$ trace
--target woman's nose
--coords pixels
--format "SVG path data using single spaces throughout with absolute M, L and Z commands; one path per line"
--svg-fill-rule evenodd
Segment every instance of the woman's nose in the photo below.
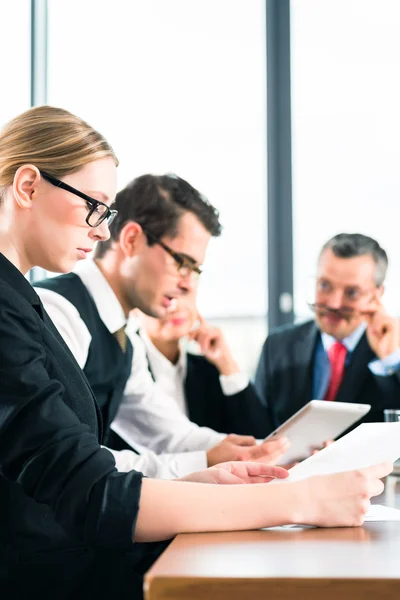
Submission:
M 105 241 L 109 239 L 110 237 L 110 232 L 107 221 L 106 220 L 96 227 L 92 228 L 89 234 L 91 237 L 97 241 Z

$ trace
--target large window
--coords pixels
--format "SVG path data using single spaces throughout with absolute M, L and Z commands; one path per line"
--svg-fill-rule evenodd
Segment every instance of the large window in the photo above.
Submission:
M 7 121 L 29 108 L 30 104 L 30 0 L 18 0 L 18 2 L 11 2 L 7 0 L 0 0 L 0 22 L 1 26 L 0 49 L 2 76 L 0 111 L 0 126 L 4 125 Z
M 134 177 L 147 172 L 157 173 L 174 172 L 187 179 L 205 194 L 220 211 L 224 230 L 222 238 L 211 243 L 200 288 L 199 303 L 201 311 L 209 318 L 258 319 L 254 342 L 247 340 L 244 332 L 238 347 L 246 343 L 253 363 L 265 333 L 266 294 L 266 175 L 265 4 L 264 0 L 146 0 L 121 0 L 112 3 L 97 0 L 49 2 L 49 70 L 48 77 L 49 103 L 66 108 L 85 118 L 111 141 L 120 159 L 119 182 L 121 187 Z
M 390 264 L 385 299 L 386 307 L 395 314 L 400 313 L 400 243 L 399 234 L 400 212 L 400 81 L 398 74 L 400 59 L 400 3 L 396 0 L 291 0 L 292 56 L 293 174 L 295 290 L 295 308 L 298 318 L 306 315 L 307 280 L 314 273 L 317 254 L 322 244 L 331 236 L 342 231 L 364 233 L 377 239 L 388 252 Z

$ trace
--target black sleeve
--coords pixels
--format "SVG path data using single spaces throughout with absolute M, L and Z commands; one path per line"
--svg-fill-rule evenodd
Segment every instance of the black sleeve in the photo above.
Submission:
M 269 362 L 268 358 L 269 354 L 269 341 L 268 337 L 264 343 L 258 364 L 256 371 L 255 380 L 255 388 L 261 402 L 266 406 L 268 405 L 269 396 L 268 383 L 268 374 Z
M 380 407 L 382 413 L 374 418 L 378 419 L 380 417 L 383 421 L 383 409 L 400 409 L 400 370 L 396 370 L 392 375 L 383 375 L 385 376 L 376 375 L 370 371 L 379 392 L 377 395 L 377 399 L 381 398 Z
M 20 485 L 25 494 L 36 501 L 50 507 L 55 519 L 70 536 L 80 541 L 117 548 L 130 548 L 138 510 L 142 475 L 136 472 L 121 474 L 116 471 L 114 459 L 109 451 L 100 447 L 96 438 L 62 399 L 65 391 L 59 380 L 50 378 L 48 370 L 48 349 L 45 348 L 38 320 L 31 306 L 14 308 L 12 300 L 1 294 L 0 327 L 0 471 L 5 478 Z
M 256 371 L 255 380 L 255 392 L 268 414 L 268 420 L 270 428 L 269 434 L 280 424 L 275 414 L 273 403 L 271 397 L 271 380 L 270 349 L 271 341 L 269 336 L 264 343 Z
M 255 390 L 254 386 L 251 382 L 244 390 L 235 394 L 229 396 L 225 396 L 225 420 L 227 427 L 226 431 L 244 435 L 252 435 L 259 439 L 264 438 L 274 430 L 267 407 L 262 403 Z

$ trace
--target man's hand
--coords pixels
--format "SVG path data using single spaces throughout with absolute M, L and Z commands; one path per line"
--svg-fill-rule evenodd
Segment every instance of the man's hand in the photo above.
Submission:
M 209 326 L 204 320 L 198 312 L 197 317 L 200 323 L 199 327 L 194 330 L 189 334 L 189 338 L 195 341 L 199 344 L 202 353 L 208 361 L 215 365 L 221 375 L 229 375 L 240 372 L 240 368 L 232 356 L 231 352 L 223 335 L 220 329 L 215 327 Z
M 179 481 L 186 481 L 213 484 L 237 484 L 260 483 L 267 483 L 276 478 L 280 479 L 284 479 L 289 476 L 287 470 L 281 467 L 271 466 L 259 463 L 247 462 L 228 462 L 219 464 L 205 470 L 190 474 L 179 479 Z
M 363 313 L 367 322 L 367 326 L 366 333 L 369 345 L 378 358 L 382 359 L 394 352 L 400 345 L 400 322 L 398 318 L 391 317 L 384 308 L 380 300 L 377 297 L 374 302 L 374 306 Z
M 311 456 L 312 455 L 319 453 L 322 450 L 329 446 L 330 445 L 334 443 L 334 440 L 329 440 L 325 442 L 321 448 L 313 448 L 311 452 Z
M 266 441 L 261 444 L 257 445 L 254 437 L 250 436 L 241 436 L 230 433 L 222 442 L 210 449 L 207 453 L 207 460 L 208 466 L 213 466 L 220 463 L 235 461 L 247 461 L 258 462 L 266 464 L 274 464 L 278 459 L 289 447 L 289 441 L 284 437 L 275 439 L 270 441 Z

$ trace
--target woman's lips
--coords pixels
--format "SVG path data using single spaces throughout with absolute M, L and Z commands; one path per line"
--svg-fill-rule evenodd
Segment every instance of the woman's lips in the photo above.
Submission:
M 87 256 L 92 250 L 91 248 L 77 248 L 77 250 L 81 258 L 86 258 Z
M 175 319 L 170 319 L 170 324 L 176 327 L 185 324 L 186 320 L 185 318 L 173 318 Z

